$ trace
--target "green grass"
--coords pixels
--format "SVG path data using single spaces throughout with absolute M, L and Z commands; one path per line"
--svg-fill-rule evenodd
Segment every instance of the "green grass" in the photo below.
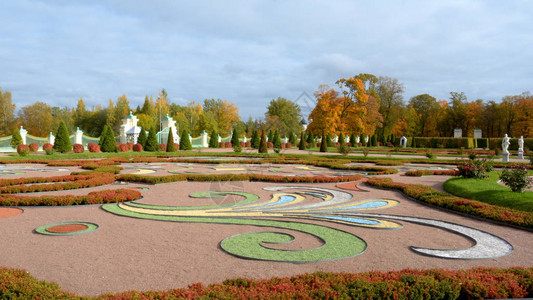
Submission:
M 511 189 L 498 183 L 500 171 L 488 172 L 489 178 L 481 179 L 466 179 L 458 177 L 451 178 L 445 182 L 443 186 L 446 191 L 457 196 L 480 201 L 486 203 L 528 212 L 533 212 L 533 192 L 529 191 L 525 191 L 521 193 L 512 192 Z M 533 171 L 528 173 L 533 176 Z

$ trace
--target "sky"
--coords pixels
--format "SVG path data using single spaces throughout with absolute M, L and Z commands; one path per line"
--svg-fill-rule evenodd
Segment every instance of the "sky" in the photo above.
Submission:
M 441 100 L 448 100 L 450 91 L 464 92 L 470 101 L 478 99 L 500 101 L 503 97 L 533 90 L 533 1 L 453 1 L 341 1 L 262 1 L 246 0 L 240 1 L 112 0 L 73 1 L 69 0 L 19 0 L 0 2 L 0 89 L 10 91 L 17 109 L 40 100 L 52 106 L 75 107 L 79 98 L 83 98 L 87 107 L 98 105 L 106 106 L 125 93 L 132 108 L 142 104 L 146 95 L 157 95 L 164 87 L 171 102 L 181 105 L 213 98 L 235 103 L 243 120 L 250 118 L 262 118 L 270 101 L 278 96 L 297 102 L 305 115 L 314 107 L 313 94 L 322 83 L 336 88 L 335 81 L 362 73 L 396 78 L 405 85 L 404 102 L 414 96 L 427 93 Z

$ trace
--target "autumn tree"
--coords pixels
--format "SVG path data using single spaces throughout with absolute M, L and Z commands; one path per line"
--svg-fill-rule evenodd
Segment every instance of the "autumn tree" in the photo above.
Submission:
M 525 138 L 533 138 L 533 96 L 529 94 L 524 94 L 522 99 L 519 99 L 515 105 L 515 120 L 513 128 L 511 132 L 512 135 L 517 137 L 522 136 Z
M 314 94 L 317 101 L 315 108 L 312 111 L 309 116 L 310 123 L 307 128 L 307 131 L 327 134 L 330 133 L 335 133 L 341 129 L 341 117 L 340 113 L 341 109 L 341 104 L 338 98 L 338 92 L 326 85 L 321 85 L 316 93 Z
M 238 112 L 238 108 L 234 104 L 224 100 L 218 99 L 217 100 L 211 99 L 205 99 L 203 106 L 203 111 L 207 114 L 211 114 L 216 122 L 218 129 L 217 131 L 223 136 L 229 135 L 231 129 L 235 127 L 240 119 Z
M 13 123 L 15 119 L 14 114 L 16 106 L 12 102 L 11 96 L 11 92 L 7 91 L 2 91 L 0 86 L 0 136 L 8 136 L 11 132 L 10 128 Z
M 53 125 L 54 123 L 54 118 L 52 114 L 52 108 L 47 104 L 43 102 L 35 102 L 34 104 L 22 107 L 18 113 L 19 121 L 21 122 L 28 132 L 28 134 L 39 137 L 46 137 L 50 132 L 54 131 Z
M 436 131 L 436 117 L 438 113 L 439 109 L 439 105 L 436 99 L 428 94 L 423 94 L 412 97 L 409 102 L 409 107 L 415 109 L 417 116 L 417 121 L 416 136 L 433 136 Z
M 379 112 L 383 118 L 382 125 L 378 131 L 378 134 L 383 135 L 389 134 L 392 132 L 395 125 L 399 119 L 403 105 L 403 93 L 405 88 L 403 84 L 398 81 L 398 79 L 389 77 L 379 77 L 376 86 L 376 91 L 379 96 L 380 101 L 379 106 Z
M 281 135 L 287 135 L 291 132 L 299 132 L 301 129 L 300 118 L 301 120 L 301 108 L 295 103 L 291 101 L 284 98 L 279 97 L 276 99 L 271 100 L 267 108 L 267 112 L 265 114 L 267 118 L 270 117 L 270 118 L 277 117 L 278 123 L 277 127 L 274 129 L 278 129 Z

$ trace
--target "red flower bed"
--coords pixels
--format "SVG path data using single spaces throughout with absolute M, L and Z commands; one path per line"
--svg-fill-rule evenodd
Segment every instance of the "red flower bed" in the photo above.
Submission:
M 437 175 L 452 176 L 456 176 L 456 171 L 454 170 L 410 170 L 405 173 L 406 176 L 413 176 L 417 177 L 431 175 Z
M 465 199 L 440 192 L 430 187 L 423 185 L 397 183 L 388 178 L 378 178 L 374 177 L 369 179 L 367 183 L 373 186 L 399 190 L 411 197 L 423 202 L 467 214 L 497 221 L 513 225 L 529 228 L 533 228 L 533 213 L 520 211 L 488 204 L 475 200 Z
M 61 196 L 31 196 L 9 195 L 0 195 L 0 206 L 59 206 L 82 205 L 95 204 L 116 203 L 135 200 L 141 198 L 141 194 L 138 190 L 118 189 L 116 190 L 108 190 L 92 192 L 86 195 L 78 196 L 69 195 Z
M 115 177 L 110 174 L 102 174 L 83 175 L 73 175 L 49 177 L 18 178 L 16 179 L 4 179 L 0 180 L 0 194 L 28 193 L 29 192 L 57 191 L 99 186 L 112 183 L 115 181 Z M 38 183 L 50 183 L 52 182 L 56 182 L 52 184 L 35 184 Z M 33 184 L 31 185 L 25 185 L 27 184 Z
M 84 152 L 84 148 L 83 145 L 79 144 L 75 144 L 74 143 L 73 148 L 74 153 L 82 153 Z

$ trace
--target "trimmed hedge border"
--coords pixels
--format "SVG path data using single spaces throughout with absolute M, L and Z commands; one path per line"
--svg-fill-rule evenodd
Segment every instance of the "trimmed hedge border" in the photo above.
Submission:
M 67 195 L 63 196 L 30 196 L 8 195 L 0 195 L 0 206 L 59 206 L 82 205 L 102 204 L 111 203 L 116 203 L 136 200 L 141 198 L 141 194 L 138 190 L 120 189 L 115 190 L 109 190 L 90 192 L 89 194 L 80 196 Z
M 405 176 L 412 176 L 417 177 L 433 175 L 453 176 L 456 176 L 457 172 L 456 170 L 410 170 L 406 172 L 405 171 Z
M 533 229 L 533 213 L 524 212 L 488 204 L 479 201 L 462 198 L 438 191 L 430 187 L 423 185 L 398 183 L 394 182 L 389 178 L 380 178 L 372 177 L 365 182 L 377 187 L 400 190 L 408 196 L 423 202 L 462 213 L 495 221 L 511 225 Z
M 346 299 L 354 298 L 373 299 L 426 299 L 430 298 L 445 299 L 518 298 L 533 297 L 533 268 L 514 267 L 505 269 L 501 268 L 476 268 L 456 271 L 440 269 L 421 270 L 413 269 L 386 272 L 376 271 L 360 273 L 341 273 L 319 272 L 288 277 L 276 277 L 269 279 L 252 279 L 242 278 L 228 279 L 218 284 L 204 285 L 200 283 L 193 284 L 186 288 L 173 289 L 166 291 L 129 291 L 117 293 L 108 293 L 93 297 L 81 297 L 75 294 L 61 289 L 58 284 L 37 279 L 24 270 L 0 267 L 0 290 L 5 298 L 48 299 L 198 299 L 329 299 L 333 298 Z
M 349 176 L 337 176 L 333 177 L 319 176 L 283 176 L 254 174 L 184 174 L 161 176 L 147 176 L 131 174 L 123 174 L 117 176 L 116 179 L 121 181 L 136 182 L 140 182 L 154 184 L 183 181 L 255 181 L 270 182 L 293 183 L 330 183 L 354 181 L 360 180 L 362 176 L 357 174 Z
M 91 173 L 93 174 L 81 175 L 72 175 L 49 177 L 34 177 L 28 178 L 6 179 L 0 180 L 0 194 L 28 193 L 35 192 L 56 191 L 77 189 L 104 185 L 113 183 L 116 179 L 113 175 L 105 173 Z M 55 182 L 54 184 L 36 184 L 37 183 L 52 183 Z M 27 184 L 34 184 L 36 185 L 25 185 Z

